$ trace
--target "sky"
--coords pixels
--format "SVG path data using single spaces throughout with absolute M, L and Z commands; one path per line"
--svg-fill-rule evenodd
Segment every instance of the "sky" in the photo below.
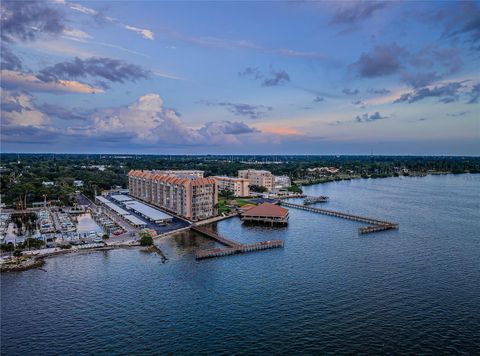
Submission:
M 420 1 L 252 2 L 80 1 L 59 0 L 43 1 L 3 1 L 1 5 L 1 151 L 6 152 L 126 153 L 166 154 L 366 154 L 401 155 L 480 155 L 480 2 Z

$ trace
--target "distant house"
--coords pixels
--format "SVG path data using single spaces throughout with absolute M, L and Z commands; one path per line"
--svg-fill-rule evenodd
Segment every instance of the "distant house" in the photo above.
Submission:
M 44 181 L 43 180 L 42 185 L 48 187 L 53 186 L 56 184 L 52 181 Z
M 83 187 L 84 184 L 82 180 L 74 180 L 73 182 L 73 186 L 76 187 Z
M 291 180 L 288 176 L 284 175 L 285 176 L 275 176 L 274 179 L 274 188 L 278 189 L 287 188 L 291 186 Z

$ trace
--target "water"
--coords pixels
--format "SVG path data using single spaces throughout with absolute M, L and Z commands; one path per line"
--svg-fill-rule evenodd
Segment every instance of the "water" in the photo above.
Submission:
M 251 242 L 277 238 L 285 240 L 285 248 L 195 262 L 193 250 L 214 245 L 211 241 L 193 233 L 185 233 L 158 243 L 169 259 L 164 265 L 158 256 L 133 249 L 56 257 L 48 260 L 45 269 L 1 275 L 1 354 L 148 354 L 179 353 L 184 354 L 241 353 L 253 354 L 294 353 L 452 353 L 479 354 L 480 348 L 480 175 L 416 177 L 341 182 L 307 187 L 306 194 L 329 195 L 332 201 L 320 206 L 400 222 L 400 230 L 358 236 L 357 229 L 364 224 L 292 209 L 287 228 L 243 227 L 236 218 L 220 222 L 217 227 L 220 233 L 243 242 Z

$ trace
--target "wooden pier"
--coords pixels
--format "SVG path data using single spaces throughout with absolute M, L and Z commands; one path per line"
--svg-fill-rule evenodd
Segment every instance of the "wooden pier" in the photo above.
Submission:
M 196 251 L 196 259 L 202 259 L 227 256 L 239 253 L 244 253 L 258 251 L 267 249 L 283 247 L 284 243 L 282 240 L 276 240 L 264 241 L 251 244 L 242 244 L 227 238 L 221 236 L 212 230 L 194 225 L 190 228 L 195 231 L 203 234 L 228 247 Z
M 333 216 L 350 220 L 364 222 L 372 225 L 358 229 L 360 234 L 364 234 L 393 229 L 398 229 L 400 224 L 387 221 L 370 218 L 351 214 L 342 212 L 324 209 L 302 205 L 281 201 L 280 204 L 291 208 L 295 208 L 331 216 Z

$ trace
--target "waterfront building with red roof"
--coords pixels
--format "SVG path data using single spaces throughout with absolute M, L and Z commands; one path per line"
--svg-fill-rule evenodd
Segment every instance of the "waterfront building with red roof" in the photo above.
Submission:
M 260 222 L 274 224 L 288 224 L 289 214 L 289 210 L 278 205 L 269 203 L 263 203 L 257 206 L 252 207 L 241 213 L 242 221 L 251 222 Z

